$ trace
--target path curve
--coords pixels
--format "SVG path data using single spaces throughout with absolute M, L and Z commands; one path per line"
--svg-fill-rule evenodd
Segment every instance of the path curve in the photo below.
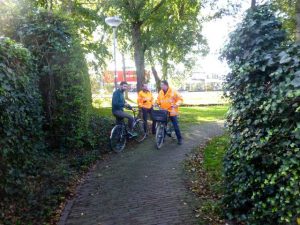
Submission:
M 184 132 L 184 145 L 178 146 L 176 142 L 168 138 L 162 149 L 158 151 L 154 147 L 154 141 L 151 136 L 142 143 L 129 148 L 119 155 L 113 155 L 108 159 L 104 161 L 100 161 L 93 170 L 89 172 L 84 183 L 79 187 L 75 198 L 67 204 L 60 220 L 59 225 L 191 225 L 196 224 L 193 213 L 187 202 L 191 196 L 186 190 L 182 174 L 182 163 L 188 154 L 195 147 L 204 143 L 213 137 L 223 133 L 223 123 L 217 122 L 215 123 L 208 123 L 191 127 L 188 132 Z

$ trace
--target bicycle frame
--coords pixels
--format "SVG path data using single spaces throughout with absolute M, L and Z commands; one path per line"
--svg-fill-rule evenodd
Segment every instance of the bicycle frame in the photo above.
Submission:
M 126 134 L 128 134 L 128 132 L 127 127 L 128 127 L 124 121 L 124 119 L 123 117 L 119 123 L 117 121 L 115 125 L 121 125 L 125 127 Z M 130 109 L 133 113 L 134 123 L 133 121 L 133 126 L 135 126 L 138 120 L 138 116 L 137 118 L 136 113 L 137 111 L 133 108 L 131 109 Z
M 164 140 L 165 140 L 166 135 L 169 135 L 167 136 L 172 137 L 172 132 L 168 131 L 168 125 L 171 121 L 168 114 L 167 122 L 157 122 L 156 129 L 156 138 L 155 136 L 156 141 L 156 145 L 157 149 L 160 149 L 163 145 Z M 161 132 L 160 127 L 163 130 L 161 134 Z M 173 127 L 173 124 L 172 125 Z
M 131 135 L 128 131 L 128 129 L 124 119 L 120 119 L 120 120 L 117 119 L 116 125 L 112 128 L 110 136 L 111 145 L 112 149 L 113 150 L 118 153 L 124 150 L 126 143 L 127 140 L 133 138 L 137 141 L 139 142 L 143 141 L 146 136 L 146 135 L 131 136 Z M 139 124 L 141 121 L 140 119 L 136 117 L 136 111 L 133 109 L 130 110 L 133 112 L 133 120 L 134 118 L 133 125 L 133 129 L 137 128 L 135 127 L 140 127 Z M 117 137 L 117 140 L 123 140 L 118 143 L 124 143 L 122 147 L 119 149 L 114 147 L 118 145 L 119 144 L 114 141 L 112 143 L 112 140 L 116 140 Z M 119 133 L 116 135 L 114 135 L 117 130 L 119 130 Z

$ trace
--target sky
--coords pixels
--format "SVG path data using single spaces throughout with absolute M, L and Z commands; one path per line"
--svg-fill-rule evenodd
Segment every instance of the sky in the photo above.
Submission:
M 197 62 L 194 71 L 199 72 L 212 73 L 224 75 L 228 73 L 229 69 L 226 63 L 219 61 L 220 51 L 225 44 L 228 39 L 228 36 L 231 31 L 233 31 L 236 26 L 242 19 L 242 17 L 246 9 L 250 7 L 250 0 L 234 0 L 242 4 L 240 8 L 239 13 L 233 16 L 227 16 L 208 22 L 204 23 L 202 33 L 207 39 L 210 50 L 209 54 L 205 57 L 201 56 L 197 57 Z M 121 55 L 117 53 L 117 70 L 122 70 L 122 66 Z M 126 67 L 134 67 L 134 61 L 127 56 L 126 59 Z M 221 7 L 227 4 L 228 0 L 219 0 L 218 3 Z M 108 70 L 114 70 L 114 66 L 113 61 L 108 65 Z M 205 13 L 209 13 L 209 9 L 208 11 Z M 113 48 L 110 49 L 113 51 Z
M 207 39 L 210 50 L 209 54 L 205 57 L 198 57 L 197 69 L 208 73 L 225 74 L 229 72 L 229 69 L 226 62 L 219 61 L 220 51 L 228 40 L 229 33 L 233 31 L 238 23 L 242 20 L 244 12 L 250 5 L 250 0 L 245 0 L 241 2 L 241 7 L 239 13 L 233 16 L 226 16 L 220 19 L 218 19 L 205 23 L 203 27 L 203 34 Z M 226 4 L 228 0 L 220 0 L 219 3 L 222 4 Z

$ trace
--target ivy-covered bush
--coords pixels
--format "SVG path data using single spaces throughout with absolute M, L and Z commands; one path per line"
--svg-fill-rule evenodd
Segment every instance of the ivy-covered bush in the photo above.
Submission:
M 80 45 L 80 39 L 71 21 L 59 14 L 43 11 L 38 11 L 27 18 L 20 27 L 17 34 L 18 39 L 32 52 L 35 57 L 40 80 L 39 84 L 43 99 L 43 105 L 46 121 L 44 128 L 47 134 L 47 138 L 51 147 L 63 149 L 78 149 L 84 146 L 85 142 L 88 141 L 89 117 L 91 105 L 91 91 L 88 70 L 83 52 Z
M 80 45 L 81 40 L 77 35 L 71 21 L 55 13 L 40 11 L 15 24 L 22 24 L 12 37 L 23 43 L 22 46 L 7 38 L 0 39 L 0 224 L 8 225 L 23 224 L 55 224 L 57 219 L 57 211 L 61 205 L 70 194 L 80 175 L 85 171 L 100 157 L 103 152 L 108 151 L 108 139 L 112 124 L 111 119 L 100 117 L 100 113 L 92 110 L 89 76 L 83 52 Z M 53 151 L 54 148 L 66 149 L 70 151 Z M 24 44 L 29 50 L 25 49 Z
M 232 72 L 227 76 L 226 92 L 232 103 L 228 116 L 227 123 L 231 139 L 231 143 L 224 160 L 226 192 L 224 198 L 224 202 L 227 218 L 238 223 L 255 225 L 266 224 L 296 224 L 296 218 L 300 216 L 300 72 L 300 45 L 285 43 L 285 33 L 281 25 L 267 5 L 264 5 L 248 11 L 244 20 L 230 36 L 230 40 L 223 53 L 229 64 Z
M 111 130 L 116 122 L 112 119 L 113 118 L 101 116 L 101 112 L 95 108 L 93 108 L 90 120 L 90 133 L 91 131 L 90 138 L 91 148 L 100 150 L 103 153 L 108 152 L 110 149 L 109 139 Z
M 41 97 L 39 93 L 37 78 L 35 71 L 30 52 L 19 44 L 7 38 L 1 38 L 0 41 L 0 197 L 1 195 L 0 212 L 5 203 L 11 197 L 17 198 L 30 192 L 30 187 L 24 185 L 28 180 L 28 176 L 35 176 L 35 168 L 37 165 L 37 155 L 41 154 L 44 150 L 44 135 L 42 131 L 42 122 L 43 120 L 41 102 Z

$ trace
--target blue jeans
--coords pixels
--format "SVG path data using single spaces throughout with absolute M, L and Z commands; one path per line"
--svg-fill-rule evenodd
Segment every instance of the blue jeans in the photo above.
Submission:
M 118 121 L 124 119 L 124 118 L 128 119 L 128 126 L 131 131 L 133 128 L 134 119 L 133 116 L 130 115 L 121 110 L 115 110 L 117 111 L 113 111 L 113 115 L 116 117 L 117 121 L 118 124 Z
M 178 122 L 178 117 L 176 116 L 171 116 L 169 117 L 173 125 L 177 138 L 178 141 L 182 140 L 182 138 Z

